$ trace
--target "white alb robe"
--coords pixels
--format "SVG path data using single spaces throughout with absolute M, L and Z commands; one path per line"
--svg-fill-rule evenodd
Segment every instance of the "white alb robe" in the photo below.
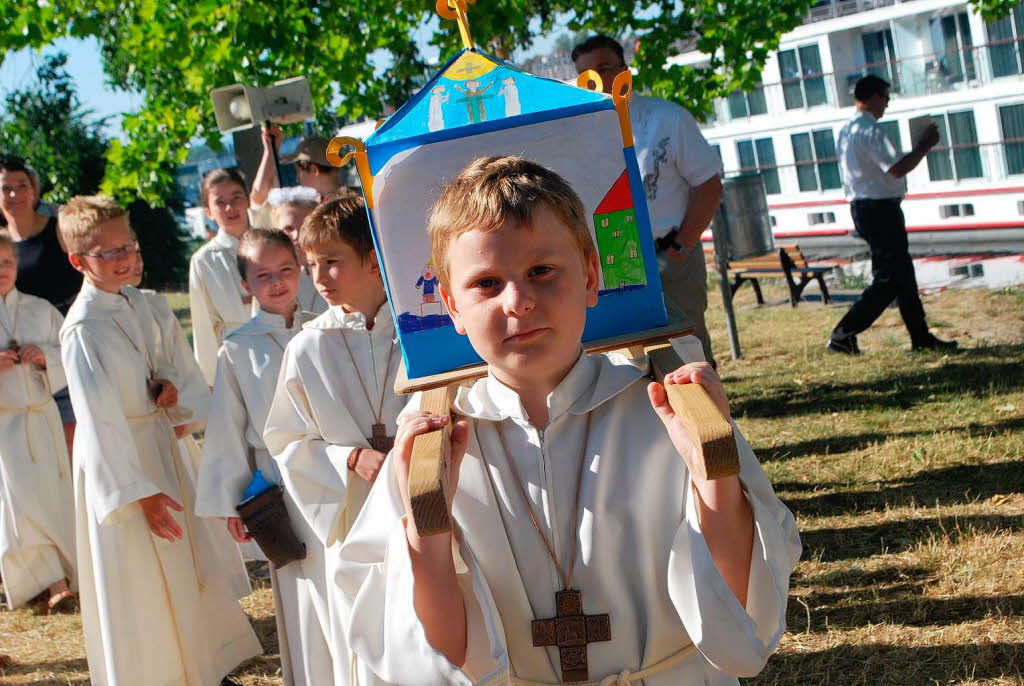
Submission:
M 191 413 L 187 433 L 177 441 L 193 490 L 197 483 L 200 453 L 199 445 L 192 432 L 205 425 L 210 403 L 210 391 L 188 344 L 179 322 L 165 296 L 152 291 L 127 288 L 122 290 L 132 303 L 139 293 L 148 299 L 149 308 L 136 308 L 140 316 L 147 313 L 152 315 L 153 334 L 157 352 L 154 362 L 161 377 L 170 380 L 178 390 L 178 406 Z M 225 527 L 219 522 L 203 519 L 199 525 L 205 528 L 217 555 L 219 573 L 227 577 L 237 599 L 251 594 L 249 578 L 237 544 Z
M 263 440 L 263 431 L 273 398 L 285 349 L 291 339 L 313 315 L 298 311 L 289 330 L 284 318 L 261 310 L 254 318 L 226 338 L 221 348 L 210 414 L 203 445 L 197 492 L 196 513 L 202 517 L 217 518 L 238 517 L 236 506 L 244 500 L 244 492 L 252 478 L 248 457 L 251 449 L 257 467 L 269 483 L 282 484 L 276 462 L 270 457 Z M 286 641 L 291 664 L 282 666 L 296 686 L 331 684 L 333 665 L 328 641 L 329 620 L 325 593 L 326 584 L 323 548 L 286 492 L 285 502 L 294 531 L 306 545 L 307 557 L 275 570 L 274 590 L 278 595 L 283 614 L 276 616 L 279 643 Z M 222 529 L 227 530 L 222 519 L 209 519 Z
M 74 534 L 74 502 L 70 465 L 60 415 L 51 395 L 67 385 L 59 349 L 59 332 L 63 319 L 58 310 L 45 300 L 12 289 L 0 302 L 0 335 L 12 336 L 21 346 L 34 345 L 46 356 L 46 370 L 24 362 L 0 374 L 0 572 L 9 609 L 19 608 L 52 584 L 66 578 L 76 585 Z M 7 348 L 8 338 L 3 338 L 0 347 Z
M 579 537 L 573 587 L 581 591 L 585 614 L 610 613 L 612 641 L 588 645 L 589 675 L 594 682 L 629 670 L 635 673 L 674 657 L 679 661 L 642 681 L 647 686 L 691 684 L 730 685 L 761 670 L 784 630 L 789 575 L 801 552 L 795 519 L 777 497 L 746 441 L 735 431 L 742 464 L 741 480 L 756 522 L 747 608 L 741 606 L 715 567 L 700 528 L 688 471 L 648 401 L 644 373 L 620 357 L 583 355 L 547 400 L 551 419 L 542 431 L 531 426 L 517 394 L 490 376 L 459 392 L 455 411 L 471 419 L 469 448 L 461 467 L 453 514 L 459 530 L 457 568 L 466 603 L 469 641 L 465 672 L 430 647 L 413 607 L 413 576 L 403 522 L 404 509 L 390 461 L 340 550 L 341 559 L 336 579 L 350 601 L 349 640 L 359 659 L 361 683 L 431 684 L 508 683 L 507 676 L 545 683 L 560 682 L 558 649 L 532 646 L 531 621 L 555 616 L 555 594 L 563 584 L 526 512 L 496 430 L 499 422 L 539 523 L 564 565 L 574 536 Z M 587 414 L 592 414 L 581 493 L 579 531 L 572 533 L 573 505 Z
M 74 453 L 77 552 L 83 627 L 92 683 L 97 686 L 149 683 L 158 678 L 163 685 L 204 686 L 215 684 L 241 662 L 262 652 L 259 642 L 232 593 L 229 580 L 219 572 L 216 551 L 191 510 L 195 497 L 166 414 L 154 405 L 146 385 L 150 361 L 159 356 L 149 323 L 154 320 L 147 299 L 102 291 L 85 282 L 61 329 L 62 356 L 77 420 Z M 171 512 L 186 536 L 172 543 L 152 534 L 137 500 L 162 492 L 186 507 L 184 513 Z
M 407 400 L 392 391 L 401 355 L 389 309 L 385 302 L 376 315 L 372 330 L 366 329 L 366 319 L 361 313 L 349 314 L 337 305 L 312 321 L 288 345 L 264 435 L 267 447 L 279 466 L 287 491 L 318 539 L 325 562 L 326 587 L 317 589 L 329 607 L 336 686 L 349 684 L 349 655 L 344 630 L 344 608 L 333 579 L 337 548 L 365 500 L 371 485 L 346 467 L 352 449 L 359 447 L 368 448 L 377 403 L 384 392 L 382 420 L 390 437 L 394 435 L 398 415 Z M 374 406 L 370 409 L 343 341 L 343 330 Z
M 189 278 L 189 295 L 195 357 L 209 386 L 213 385 L 216 370 L 217 354 L 224 337 L 247 322 L 254 313 L 250 299 L 243 286 L 237 263 L 238 239 L 220 230 L 214 237 L 195 252 L 190 261 Z

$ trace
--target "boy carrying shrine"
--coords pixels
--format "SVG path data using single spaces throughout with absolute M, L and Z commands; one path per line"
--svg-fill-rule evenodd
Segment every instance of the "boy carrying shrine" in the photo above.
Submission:
M 596 251 L 578 195 L 560 176 L 533 162 L 514 157 L 490 157 L 472 161 L 442 193 L 430 215 L 429 238 L 445 305 L 456 326 L 488 364 L 488 376 L 457 393 L 447 488 L 454 533 L 420 537 L 413 518 L 407 486 L 413 439 L 452 420 L 418 411 L 416 398 L 404 414 L 389 461 L 340 551 L 337 582 L 347 597 L 349 645 L 357 655 L 362 683 L 429 684 L 547 684 L 563 682 L 663 685 L 732 684 L 761 670 L 784 630 L 789 576 L 801 550 L 794 518 L 777 497 L 749 446 L 735 429 L 742 473 L 713 481 L 698 477 L 695 447 L 667 402 L 666 391 L 623 357 L 587 354 L 580 343 L 588 308 L 597 304 L 600 273 Z M 729 408 L 721 382 L 707 363 L 693 363 L 665 376 L 665 383 L 700 383 L 727 417 Z

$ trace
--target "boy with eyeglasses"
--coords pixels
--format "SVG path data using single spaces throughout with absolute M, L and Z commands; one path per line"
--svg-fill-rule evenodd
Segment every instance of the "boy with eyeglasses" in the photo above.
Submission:
M 196 498 L 172 427 L 192 421 L 173 412 L 178 403 L 178 388 L 166 378 L 147 300 L 122 290 L 134 279 L 137 247 L 126 213 L 107 197 L 73 197 L 60 212 L 60 228 L 72 265 L 85 276 L 83 286 L 60 331 L 62 358 L 78 422 L 74 452 L 77 553 L 83 628 L 92 684 L 152 683 L 210 684 L 219 682 L 241 662 L 263 652 L 224 575 L 218 572 L 216 551 L 192 510 Z

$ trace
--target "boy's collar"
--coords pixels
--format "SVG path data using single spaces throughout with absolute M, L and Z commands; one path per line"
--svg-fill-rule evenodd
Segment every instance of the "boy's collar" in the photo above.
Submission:
M 79 296 L 89 300 L 97 302 L 101 304 L 114 306 L 127 305 L 128 302 L 127 297 L 122 291 L 124 287 L 117 292 L 111 292 L 100 288 L 96 286 L 87 278 L 83 280 Z
M 9 309 L 17 304 L 19 300 L 19 291 L 15 285 L 5 296 L 0 297 L 0 301 Z
M 210 242 L 215 244 L 220 247 L 228 248 L 237 250 L 239 243 L 239 238 L 236 237 L 223 230 L 219 230 Z
M 342 328 L 367 330 L 366 323 L 368 318 L 361 312 L 346 312 L 343 306 L 333 305 L 325 312 L 309 323 L 305 324 L 304 328 L 311 328 L 325 330 Z M 372 332 L 376 335 L 383 331 L 394 337 L 394 328 L 388 304 L 386 300 L 378 310 L 374 318 L 374 324 Z
M 586 414 L 616 395 L 644 376 L 645 372 L 619 356 L 589 355 L 582 349 L 576 363 L 548 396 L 549 422 L 566 412 L 577 415 Z M 460 388 L 454 406 L 458 413 L 473 418 L 491 421 L 499 421 L 509 418 L 524 422 L 529 420 L 518 393 L 502 383 L 489 372 L 488 376 L 469 387 Z

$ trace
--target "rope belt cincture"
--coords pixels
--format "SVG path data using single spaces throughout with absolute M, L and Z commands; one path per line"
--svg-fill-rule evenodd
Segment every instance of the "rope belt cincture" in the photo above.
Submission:
M 675 666 L 692 655 L 696 652 L 696 646 L 691 644 L 648 668 L 635 672 L 625 669 L 617 674 L 610 675 L 601 680 L 582 683 L 577 686 L 627 686 L 638 683 Z M 487 681 L 485 686 L 558 686 L 547 682 L 541 682 L 522 679 L 511 675 L 508 671 L 504 671 Z
M 187 501 L 185 486 L 182 475 L 181 455 L 176 436 L 165 410 L 158 406 L 151 412 L 145 415 L 125 417 L 129 423 L 139 423 L 153 419 L 159 421 L 166 429 L 164 433 L 168 437 L 172 454 L 176 476 L 181 497 L 186 532 L 189 540 L 189 546 L 198 587 L 201 594 L 205 591 L 206 585 L 201 572 L 190 517 L 192 510 Z
M 43 416 L 49 430 L 53 444 L 53 451 L 57 462 L 58 472 L 61 479 L 65 478 L 67 474 L 63 464 L 63 460 L 60 454 L 57 436 L 57 431 L 63 439 L 63 430 L 61 426 L 55 429 L 50 414 L 46 412 L 50 399 L 42 403 L 18 408 L 0 408 L 0 413 L 7 414 L 25 414 L 24 430 L 26 443 L 28 447 L 31 460 L 35 464 L 39 462 L 31 437 L 30 428 L 30 418 L 32 414 L 39 414 Z

